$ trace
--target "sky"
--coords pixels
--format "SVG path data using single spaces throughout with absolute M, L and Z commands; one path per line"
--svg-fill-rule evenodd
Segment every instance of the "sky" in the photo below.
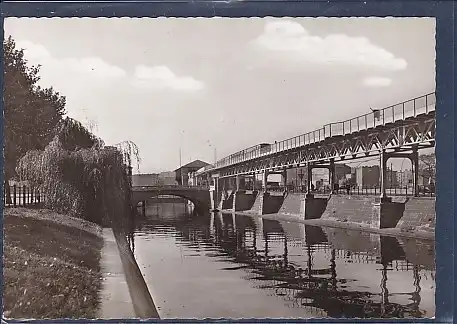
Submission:
M 138 145 L 141 157 L 140 173 L 169 171 L 198 158 L 209 163 L 242 149 L 260 143 L 278 141 L 314 130 L 328 123 L 347 119 L 369 112 L 370 108 L 382 108 L 435 91 L 435 19 L 429 18 L 324 18 L 8 18 L 4 20 L 5 37 L 12 36 L 31 65 L 41 64 L 41 85 L 54 88 L 67 98 L 67 114 L 85 124 L 109 146 L 129 139 Z

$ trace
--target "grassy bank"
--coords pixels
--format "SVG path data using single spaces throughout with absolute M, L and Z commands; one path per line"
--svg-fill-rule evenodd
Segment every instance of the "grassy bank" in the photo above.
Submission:
M 4 288 L 3 292 L 4 316 L 10 318 L 96 318 L 99 304 L 98 292 L 101 288 L 100 259 L 100 252 L 103 245 L 101 230 L 97 225 L 46 210 L 38 210 L 19 208 L 4 210 Z

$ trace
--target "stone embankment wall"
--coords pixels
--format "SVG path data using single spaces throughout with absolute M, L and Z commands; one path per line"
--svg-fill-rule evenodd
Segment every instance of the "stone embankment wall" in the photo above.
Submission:
M 434 231 L 435 229 L 436 218 L 435 203 L 435 199 L 429 198 L 410 198 L 404 206 L 404 210 L 403 215 L 396 225 L 396 229 L 397 228 L 404 230 L 418 229 L 426 231 Z
M 255 201 L 257 196 L 257 192 L 247 193 L 244 191 L 238 191 L 234 193 L 233 204 L 233 211 L 243 211 L 250 210 L 252 207 Z
M 431 198 L 397 197 L 384 199 L 374 196 L 365 196 L 331 195 L 327 197 L 307 196 L 303 194 L 288 194 L 278 212 L 281 215 L 295 216 L 300 219 L 311 220 L 321 220 L 327 222 L 344 223 L 346 227 L 350 227 L 380 229 L 397 229 L 403 231 L 423 231 L 434 232 L 435 228 L 436 215 L 435 208 L 435 200 Z
M 431 198 L 397 197 L 382 199 L 376 196 L 336 195 L 324 196 L 289 193 L 285 195 L 265 192 L 251 193 L 240 191 L 235 194 L 231 194 L 226 200 L 222 202 L 224 209 L 251 215 L 268 215 L 272 217 L 290 217 L 300 220 L 312 222 L 319 225 L 372 230 L 393 230 L 403 232 L 420 232 L 428 237 L 434 233 L 436 216 L 435 209 L 435 200 Z
M 269 214 L 278 213 L 278 212 L 282 205 L 284 200 L 284 196 L 282 195 L 274 195 L 270 193 L 267 192 L 262 195 L 262 215 L 265 214 Z

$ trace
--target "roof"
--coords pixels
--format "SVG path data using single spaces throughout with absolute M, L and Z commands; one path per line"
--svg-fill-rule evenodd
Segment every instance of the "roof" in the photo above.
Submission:
M 185 165 L 184 165 L 174 171 L 177 171 L 183 168 L 192 168 L 199 169 L 205 166 L 209 165 L 210 164 L 203 161 L 199 160 L 195 160 L 191 162 Z

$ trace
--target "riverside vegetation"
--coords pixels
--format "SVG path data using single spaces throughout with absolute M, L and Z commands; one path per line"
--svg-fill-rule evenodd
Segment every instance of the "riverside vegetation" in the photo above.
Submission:
M 101 285 L 100 262 L 100 253 L 103 243 L 99 226 L 111 226 L 117 234 L 123 234 L 123 229 L 127 228 L 131 209 L 129 204 L 130 186 L 129 170 L 133 161 L 139 164 L 138 149 L 134 143 L 128 141 L 112 146 L 106 146 L 104 142 L 78 121 L 65 116 L 65 98 L 52 88 L 44 89 L 39 86 L 39 67 L 30 67 L 21 49 L 17 49 L 14 41 L 11 37 L 4 41 L 5 84 L 4 93 L 5 184 L 6 199 L 10 199 L 8 179 L 26 180 L 46 197 L 40 209 L 4 208 L 4 285 L 3 290 L 4 316 L 14 318 L 97 318 L 98 299 L 97 295 Z

